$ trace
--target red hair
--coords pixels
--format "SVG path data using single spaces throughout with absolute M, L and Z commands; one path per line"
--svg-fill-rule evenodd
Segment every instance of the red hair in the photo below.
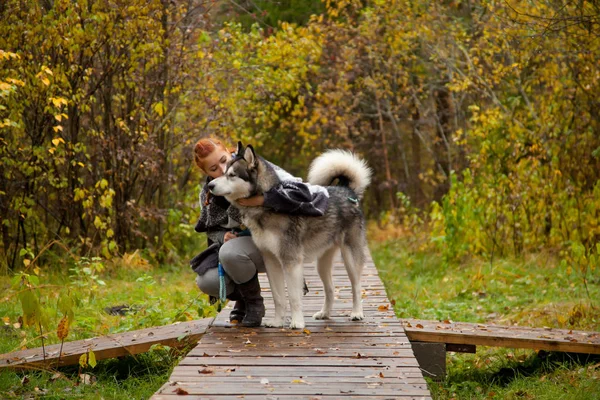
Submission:
M 194 160 L 197 166 L 204 171 L 203 160 L 214 151 L 218 148 L 220 148 L 226 151 L 228 150 L 222 143 L 219 139 L 211 138 L 201 138 L 196 144 L 194 148 Z

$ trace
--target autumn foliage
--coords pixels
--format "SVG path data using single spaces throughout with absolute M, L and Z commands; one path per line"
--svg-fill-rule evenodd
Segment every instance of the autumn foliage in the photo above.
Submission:
M 0 216 L 2 220 L 2 262 L 12 269 L 51 240 L 58 239 L 82 250 L 108 256 L 136 248 L 149 249 L 154 256 L 163 258 L 194 242 L 189 225 L 197 216 L 198 175 L 193 166 L 193 145 L 200 136 L 213 135 L 252 142 L 265 157 L 302 176 L 313 156 L 327 147 L 347 147 L 364 155 L 375 172 L 375 180 L 364 205 L 368 215 L 385 223 L 421 223 L 450 261 L 470 253 L 491 257 L 545 249 L 562 252 L 564 260 L 587 274 L 598 263 L 600 231 L 600 78 L 598 71 L 600 48 L 599 6 L 590 0 L 571 3 L 493 0 L 464 2 L 388 1 L 326 1 L 324 14 L 314 15 L 302 26 L 282 22 L 274 29 L 258 23 L 249 28 L 236 22 L 219 24 L 211 2 L 57 0 L 52 2 L 6 0 L 0 7 Z

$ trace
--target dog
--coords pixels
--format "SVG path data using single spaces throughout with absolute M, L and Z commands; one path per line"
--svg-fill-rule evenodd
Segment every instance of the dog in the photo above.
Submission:
M 251 145 L 244 147 L 240 141 L 235 157 L 229 163 L 223 176 L 209 182 L 209 189 L 214 195 L 223 196 L 241 212 L 242 222 L 252 231 L 252 237 L 263 256 L 275 307 L 274 320 L 264 322 L 266 326 L 283 327 L 285 320 L 285 284 L 287 284 L 291 313 L 291 329 L 304 329 L 305 323 L 301 305 L 304 276 L 302 263 L 316 259 L 318 272 L 324 286 L 325 299 L 321 310 L 312 316 L 318 320 L 330 318 L 334 298 L 334 288 L 332 280 L 333 257 L 340 250 L 352 287 L 353 302 L 351 319 L 355 321 L 364 319 L 361 298 L 361 276 L 365 261 L 366 237 L 364 216 L 358 204 L 371 180 L 371 171 L 364 161 L 347 150 L 329 150 L 313 160 L 309 169 L 308 183 L 325 187 L 330 197 L 323 217 L 299 216 L 274 212 L 264 207 L 246 207 L 239 204 L 237 200 L 265 193 L 279 183 L 280 179 L 272 165 L 257 155 Z M 334 181 L 339 183 L 331 187 Z

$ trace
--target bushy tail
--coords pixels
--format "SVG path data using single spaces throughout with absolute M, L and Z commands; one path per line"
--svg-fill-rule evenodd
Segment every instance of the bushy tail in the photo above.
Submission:
M 365 162 L 349 151 L 338 149 L 329 150 L 317 157 L 311 164 L 308 175 L 308 182 L 315 185 L 327 186 L 332 184 L 335 179 L 339 179 L 341 184 L 345 184 L 349 187 L 362 199 L 365 188 L 370 184 L 372 172 Z

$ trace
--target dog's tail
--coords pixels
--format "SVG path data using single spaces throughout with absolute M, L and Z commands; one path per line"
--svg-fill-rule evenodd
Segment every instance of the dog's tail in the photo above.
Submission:
M 308 175 L 308 182 L 315 185 L 327 186 L 332 185 L 337 178 L 340 185 L 347 186 L 353 190 L 361 199 L 365 189 L 370 183 L 372 172 L 364 160 L 360 159 L 356 155 L 349 151 L 338 149 L 329 150 L 317 157 L 311 164 Z

